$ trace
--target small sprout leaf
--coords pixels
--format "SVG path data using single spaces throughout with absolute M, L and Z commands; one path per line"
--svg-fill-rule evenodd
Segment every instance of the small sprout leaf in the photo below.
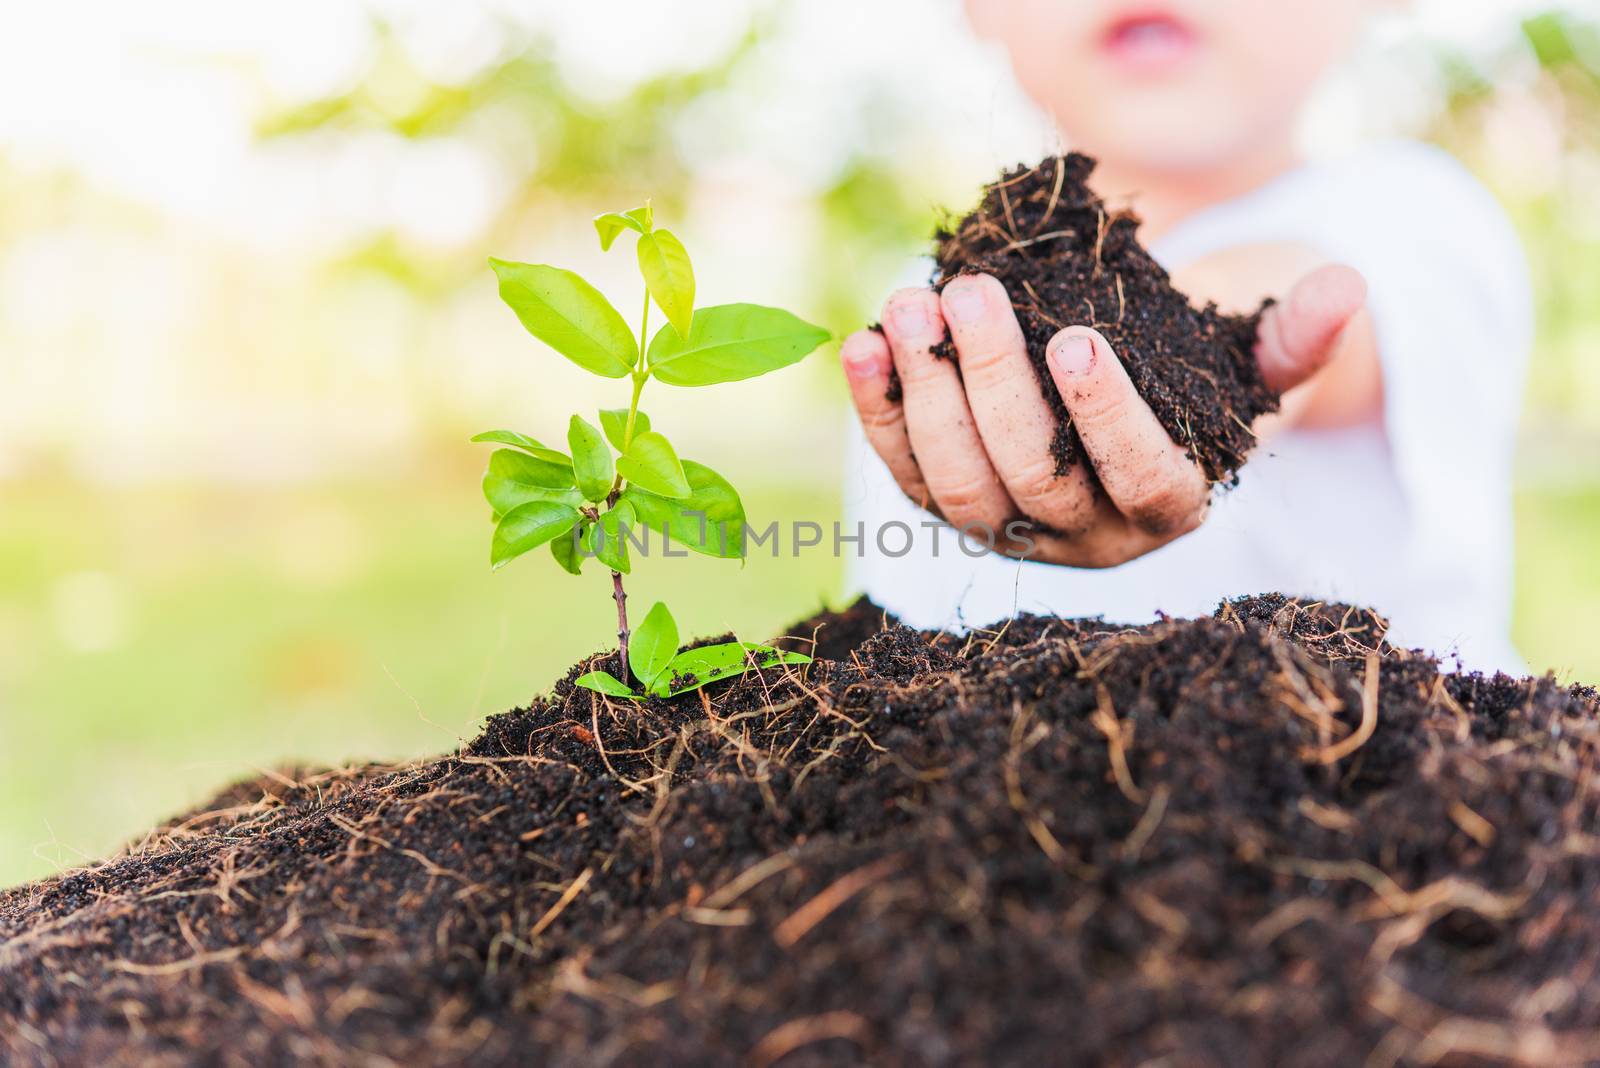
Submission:
M 627 451 L 626 443 L 627 426 L 629 410 L 625 408 L 601 410 L 599 414 L 601 425 L 607 439 L 619 454 Z M 636 435 L 650 431 L 650 419 L 644 411 L 636 409 L 633 432 Z
M 635 676 L 648 690 L 669 666 L 678 650 L 679 636 L 677 624 L 664 603 L 657 602 L 630 637 L 628 651 L 629 665 Z
M 626 574 L 630 571 L 628 544 L 629 531 L 637 525 L 634 510 L 629 502 L 620 500 L 615 507 L 602 514 L 599 520 L 590 527 L 585 542 L 585 551 L 611 570 Z
M 576 686 L 591 690 L 609 696 L 638 700 L 642 699 L 625 684 L 606 671 L 598 670 L 587 673 L 573 681 Z
M 754 668 L 764 668 L 787 664 L 802 664 L 811 662 L 811 658 L 803 654 L 778 650 L 767 646 L 747 643 L 733 642 L 685 650 L 674 658 L 663 676 L 668 686 L 668 696 L 678 696 L 719 680 L 742 675 Z
M 639 345 L 623 318 L 599 291 L 575 273 L 545 265 L 534 265 L 490 259 L 499 280 L 500 297 L 514 310 L 528 332 L 583 368 L 603 377 L 620 378 L 632 372 Z
M 686 548 L 703 555 L 726 559 L 742 559 L 746 550 L 745 531 L 746 515 L 737 492 L 723 477 L 708 467 L 693 461 L 683 461 L 682 465 L 690 487 L 689 496 L 671 500 L 636 485 L 630 485 L 622 496 L 633 505 L 638 521 L 654 535 L 666 534 L 672 546 Z
M 653 208 L 649 199 L 641 206 L 623 213 L 625 217 L 636 223 L 643 233 L 650 233 L 654 228 Z
M 689 255 L 680 240 L 670 231 L 663 229 L 641 236 L 637 246 L 638 266 L 650 293 L 680 338 L 689 338 L 691 331 L 695 294 L 695 280 Z
M 634 231 L 642 235 L 649 234 L 653 228 L 653 212 L 648 201 L 644 206 L 623 213 L 609 212 L 599 215 L 593 220 L 603 251 L 608 251 L 616 239 L 625 229 Z
M 688 496 L 692 491 L 682 465 L 669 441 L 661 434 L 651 431 L 641 434 L 637 432 L 627 453 L 616 462 L 617 471 L 627 480 L 663 497 L 680 498 Z
M 603 251 L 608 251 L 617 237 L 627 228 L 642 234 L 646 232 L 639 222 L 621 213 L 609 212 L 595 217 L 593 221 Z
M 829 333 L 781 309 L 749 304 L 730 304 L 701 309 L 695 314 L 688 337 L 681 336 L 671 324 L 655 334 L 648 351 L 651 373 L 668 385 L 701 386 L 748 379 L 797 363 L 829 338 Z
M 551 500 L 575 504 L 580 497 L 575 487 L 574 472 L 567 457 L 552 450 L 538 449 L 535 453 L 500 448 L 492 454 L 483 481 L 483 493 L 497 515 L 502 515 L 527 502 L 537 500 Z
M 580 513 L 570 505 L 561 502 L 534 500 L 508 511 L 499 521 L 492 541 L 491 564 L 496 570 L 516 558 L 570 531 L 580 518 Z
M 611 490 L 615 475 L 612 456 L 600 430 L 576 414 L 570 420 L 568 435 L 577 486 L 587 500 L 597 502 L 605 500 Z
M 584 556 L 581 548 L 593 522 L 584 518 L 568 532 L 553 539 L 550 544 L 552 554 L 560 566 L 569 573 L 575 575 L 580 575 Z
M 495 430 L 481 433 L 471 438 L 471 442 L 487 442 L 508 445 L 531 452 L 544 449 L 542 443 L 531 437 L 511 430 Z

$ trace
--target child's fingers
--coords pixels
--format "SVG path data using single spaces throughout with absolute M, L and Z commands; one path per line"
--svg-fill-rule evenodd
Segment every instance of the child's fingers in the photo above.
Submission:
M 908 439 L 928 489 L 941 515 L 956 528 L 999 532 L 1015 514 L 1015 506 L 1003 488 L 979 437 L 955 362 L 935 356 L 931 350 L 946 338 L 938 297 L 929 289 L 910 289 L 892 295 L 884 308 L 883 323 L 904 394 L 903 402 Z
M 886 338 L 878 331 L 862 330 L 848 336 L 841 348 L 841 362 L 864 433 L 870 445 L 885 463 L 903 493 L 925 508 L 929 501 L 928 490 L 909 443 L 902 405 L 888 397 L 892 359 Z
M 1094 521 L 1095 503 L 1086 471 L 1080 466 L 1064 476 L 1057 476 L 1051 449 L 1057 421 L 1047 404 L 1027 354 L 1026 343 L 1005 288 L 989 275 L 966 275 L 951 280 L 941 293 L 941 307 L 957 349 L 966 399 L 989 458 L 1013 501 L 1031 518 L 1070 535 L 1081 532 Z
M 1056 334 L 1047 348 L 1048 365 L 1105 491 L 1120 513 L 1142 531 L 1168 539 L 1195 528 L 1202 519 L 1209 489 L 1201 470 L 1171 438 L 1135 388 L 1104 336 L 1084 327 L 1070 327 Z
M 1167 536 L 1151 534 L 1135 527 L 1102 498 L 1096 505 L 1099 516 L 1083 534 L 1072 537 L 1063 537 L 1035 529 L 1026 529 L 1016 532 L 1017 547 L 1001 547 L 1005 555 L 1083 569 L 1104 569 L 1118 566 L 1163 546 L 1171 539 Z
M 1304 276 L 1283 301 L 1269 308 L 1262 320 L 1256 352 L 1260 368 L 1268 386 L 1281 393 L 1300 384 L 1325 365 L 1336 350 L 1343 329 L 1364 306 L 1367 293 L 1366 281 L 1358 271 L 1343 265 L 1325 265 Z

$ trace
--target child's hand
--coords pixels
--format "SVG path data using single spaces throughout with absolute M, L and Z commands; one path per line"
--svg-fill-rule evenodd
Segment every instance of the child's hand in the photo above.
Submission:
M 1083 465 L 1057 476 L 1050 446 L 1056 424 L 1025 351 L 1024 340 L 1005 289 L 990 275 L 953 279 L 939 295 L 928 289 L 902 290 L 889 298 L 882 317 L 884 334 L 861 330 L 845 340 L 841 358 L 867 437 L 908 497 L 956 527 L 992 534 L 999 552 L 1076 567 L 1108 567 L 1136 558 L 1198 527 L 1205 515 L 1210 489 L 1200 469 L 1169 436 L 1137 392 L 1103 335 L 1085 326 L 1058 332 L 1047 347 L 1050 371 L 1106 493 L 1094 494 Z M 1282 392 L 1307 380 L 1330 359 L 1346 326 L 1364 306 L 1366 287 L 1360 273 L 1341 265 L 1312 270 L 1262 320 L 1257 356 L 1268 385 Z M 1032 545 L 1006 539 L 1008 523 L 1033 520 L 1060 534 L 1031 531 Z M 946 336 L 947 326 L 958 354 L 960 367 L 929 352 Z M 904 390 L 900 403 L 885 398 L 891 367 L 897 370 Z

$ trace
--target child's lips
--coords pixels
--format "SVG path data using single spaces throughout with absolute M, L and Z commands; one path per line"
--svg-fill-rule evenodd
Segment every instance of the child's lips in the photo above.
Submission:
M 1125 16 L 1109 25 L 1101 37 L 1101 51 L 1120 67 L 1137 74 L 1161 74 L 1172 70 L 1193 55 L 1199 45 L 1198 36 L 1189 25 L 1169 14 L 1152 12 Z

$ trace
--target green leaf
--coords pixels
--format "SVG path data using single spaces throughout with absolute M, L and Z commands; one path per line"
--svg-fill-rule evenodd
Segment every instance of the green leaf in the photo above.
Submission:
M 651 431 L 641 434 L 637 432 L 627 453 L 616 462 L 617 471 L 626 479 L 662 496 L 676 498 L 687 496 L 692 491 L 682 466 L 670 442 L 661 434 Z
M 629 409 L 624 408 L 602 410 L 599 414 L 601 425 L 607 439 L 619 453 L 626 452 L 625 440 Z M 650 419 L 644 411 L 638 409 L 635 413 L 634 433 L 638 434 L 650 431 Z
M 678 499 L 669 499 L 630 484 L 622 496 L 632 504 L 639 522 L 656 535 L 665 531 L 673 544 L 705 555 L 726 559 L 738 559 L 744 556 L 746 515 L 737 492 L 724 478 L 709 468 L 693 461 L 683 461 L 683 468 L 691 489 L 689 496 Z
M 493 259 L 489 260 L 499 279 L 499 293 L 530 333 L 578 365 L 600 376 L 622 378 L 632 372 L 639 346 L 623 318 L 598 290 L 573 272 L 544 265 L 533 265 Z
M 641 700 L 640 695 L 635 694 L 628 686 L 603 669 L 587 673 L 574 681 L 574 685 L 609 696 Z
M 635 220 L 617 212 L 608 212 L 595 217 L 593 221 L 600 240 L 602 251 L 608 251 L 615 240 L 625 229 L 631 229 L 641 234 L 645 233 L 644 228 Z
M 550 544 L 552 553 L 558 564 L 569 573 L 575 575 L 580 575 L 584 557 L 580 547 L 585 544 L 592 522 L 585 517 L 569 532 L 553 539 Z
M 812 658 L 804 654 L 777 650 L 767 646 L 735 642 L 689 649 L 676 656 L 662 676 L 669 686 L 668 696 L 678 696 L 719 680 L 744 674 L 754 668 L 764 668 L 787 664 L 809 664 Z M 694 681 L 679 683 L 692 675 Z
M 535 453 L 500 448 L 492 454 L 482 484 L 484 495 L 497 515 L 502 515 L 529 501 L 550 500 L 574 504 L 582 497 L 575 488 L 574 473 L 570 461 L 563 454 L 541 448 Z
M 572 458 L 565 453 L 542 446 L 529 447 L 524 450 L 527 454 L 545 463 L 552 464 L 564 470 L 570 470 L 572 466 Z
M 670 231 L 663 229 L 641 236 L 637 246 L 638 265 L 650 294 L 681 338 L 690 338 L 695 296 L 695 280 L 689 255 L 680 240 Z
M 642 227 L 642 232 L 647 233 L 651 232 L 654 228 L 653 206 L 648 198 L 642 206 L 623 213 L 624 216 Z
M 535 500 L 521 505 L 509 511 L 500 519 L 494 534 L 491 551 L 491 564 L 496 570 L 515 558 L 568 532 L 579 521 L 580 513 L 570 505 L 553 501 Z
M 605 500 L 611 490 L 615 477 L 612 455 L 599 430 L 576 414 L 570 420 L 568 435 L 577 486 L 587 500 L 598 502 Z
M 531 452 L 545 449 L 542 443 L 532 437 L 508 430 L 494 430 L 475 435 L 470 440 L 474 442 L 488 442 L 508 445 Z
M 664 603 L 657 602 L 630 636 L 628 655 L 630 668 L 647 690 L 672 662 L 678 648 L 679 637 L 677 624 Z
M 648 201 L 644 206 L 622 213 L 608 212 L 595 217 L 594 224 L 600 239 L 602 250 L 607 252 L 619 234 L 626 229 L 631 229 L 643 235 L 648 234 L 653 228 L 653 212 Z
M 586 551 L 611 570 L 626 574 L 631 570 L 627 540 L 629 531 L 637 525 L 634 511 L 631 504 L 625 501 L 619 501 L 616 507 L 602 514 L 597 522 L 589 530 L 584 543 Z
M 657 333 L 649 345 L 650 370 L 660 381 L 677 386 L 703 386 L 755 377 L 797 363 L 830 337 L 829 333 L 783 310 L 748 304 L 731 304 L 699 309 L 686 339 L 669 325 Z

